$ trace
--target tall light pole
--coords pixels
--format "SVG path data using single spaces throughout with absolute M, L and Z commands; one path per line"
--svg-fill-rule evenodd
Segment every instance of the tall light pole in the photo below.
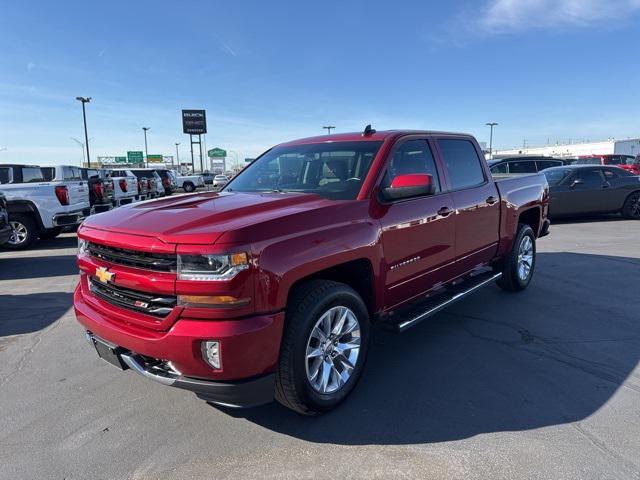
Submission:
M 489 126 L 490 126 L 490 142 L 489 151 L 490 159 L 493 159 L 493 151 L 492 146 L 493 130 L 494 126 L 500 125 L 496 122 L 489 122 L 484 125 Z
M 83 160 L 85 153 L 85 143 L 76 138 L 72 137 L 70 137 L 71 139 L 72 140 L 80 146 L 81 146 L 82 151 L 82 155 L 81 156 Z M 89 138 L 88 141 L 92 140 L 93 138 L 93 136 L 90 140 Z M 81 162 L 80 166 L 82 166 L 82 159 Z
M 178 166 L 179 168 L 180 166 L 179 154 L 179 150 L 178 148 L 180 144 L 181 143 L 177 142 L 175 143 L 176 151 L 176 159 Z
M 79 96 L 75 98 L 82 103 L 83 117 L 84 124 L 85 140 L 87 159 L 87 167 L 91 169 L 90 159 L 87 128 L 85 104 L 91 102 L 91 97 L 83 97 Z
M 322 128 L 327 130 L 327 135 L 329 135 L 331 134 L 331 130 L 337 128 L 334 126 L 323 126 Z
M 144 131 L 145 149 L 145 164 L 148 169 L 148 158 L 147 139 L 147 131 L 151 129 L 148 127 L 142 127 L 143 131 Z

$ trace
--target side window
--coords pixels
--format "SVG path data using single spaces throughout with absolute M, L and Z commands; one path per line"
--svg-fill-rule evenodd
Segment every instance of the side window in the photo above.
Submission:
M 485 179 L 479 157 L 472 143 L 468 140 L 446 139 L 439 139 L 438 144 L 442 154 L 449 176 L 451 183 L 451 187 L 455 190 L 477 186 L 484 183 Z
M 32 183 L 45 181 L 44 180 L 42 172 L 40 168 L 22 168 L 23 183 Z
M 603 182 L 603 179 L 600 173 L 596 170 L 587 170 L 583 171 L 579 171 L 574 175 L 573 180 L 582 180 L 582 187 L 592 187 L 601 186 Z
M 611 169 L 605 169 L 601 172 L 603 172 L 604 176 L 607 181 L 612 180 L 619 177 L 619 175 Z
M 440 183 L 433 155 L 429 146 L 426 140 L 411 140 L 402 144 L 394 154 L 385 176 L 383 183 L 385 186 L 390 185 L 394 178 L 399 175 L 410 174 L 428 174 L 432 175 L 435 185 L 435 189 L 436 193 L 441 191 Z
M 509 173 L 523 174 L 526 173 L 537 173 L 536 167 L 536 163 L 533 161 L 513 161 L 509 163 Z
M 546 160 L 542 161 L 537 161 L 537 167 L 538 171 L 544 170 L 544 169 L 558 166 L 562 166 L 562 162 L 550 160 Z
M 507 174 L 508 172 L 508 165 L 505 161 L 504 163 L 500 163 L 490 168 L 491 172 L 495 174 Z
M 82 180 L 82 176 L 79 168 L 73 167 L 63 167 L 63 179 L 66 180 Z
M 12 173 L 10 168 L 0 168 L 0 184 L 7 184 L 11 182 L 12 182 Z

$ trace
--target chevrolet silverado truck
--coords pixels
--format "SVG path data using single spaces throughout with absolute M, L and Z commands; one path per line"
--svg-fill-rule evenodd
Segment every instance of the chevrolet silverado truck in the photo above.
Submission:
M 267 151 L 217 193 L 205 192 L 131 205 L 85 220 L 79 231 L 78 263 L 81 275 L 74 296 L 75 312 L 90 344 L 104 360 L 163 384 L 189 390 L 210 403 L 236 407 L 260 405 L 275 399 L 299 413 L 315 415 L 336 407 L 354 388 L 365 366 L 372 324 L 402 332 L 492 281 L 507 291 L 520 291 L 529 285 L 536 265 L 536 239 L 548 233 L 548 184 L 541 174 L 493 180 L 477 141 L 470 135 L 424 131 L 375 131 L 368 126 L 362 133 L 336 134 L 284 143 Z

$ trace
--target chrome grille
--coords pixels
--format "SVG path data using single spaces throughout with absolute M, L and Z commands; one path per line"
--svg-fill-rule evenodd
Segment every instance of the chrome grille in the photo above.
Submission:
M 90 277 L 89 282 L 90 289 L 93 294 L 109 303 L 119 307 L 128 309 L 159 317 L 165 317 L 170 314 L 172 310 L 177 304 L 177 300 L 175 296 L 160 296 L 116 286 L 112 284 L 104 284 Z
M 110 263 L 139 268 L 147 269 L 164 272 L 175 272 L 177 267 L 177 260 L 175 254 L 152 253 L 132 250 L 108 246 L 89 242 L 88 249 L 90 255 Z

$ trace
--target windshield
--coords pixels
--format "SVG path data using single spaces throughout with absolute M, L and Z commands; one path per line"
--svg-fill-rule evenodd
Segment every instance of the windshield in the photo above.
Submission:
M 330 142 L 278 147 L 271 150 L 252 163 L 233 179 L 223 191 L 256 192 L 270 191 L 315 193 L 325 198 L 340 200 L 352 200 L 356 198 L 373 160 L 383 142 L 362 141 L 360 142 Z
M 545 176 L 549 185 L 551 186 L 559 184 L 561 181 L 571 173 L 571 169 L 547 169 L 542 172 Z

